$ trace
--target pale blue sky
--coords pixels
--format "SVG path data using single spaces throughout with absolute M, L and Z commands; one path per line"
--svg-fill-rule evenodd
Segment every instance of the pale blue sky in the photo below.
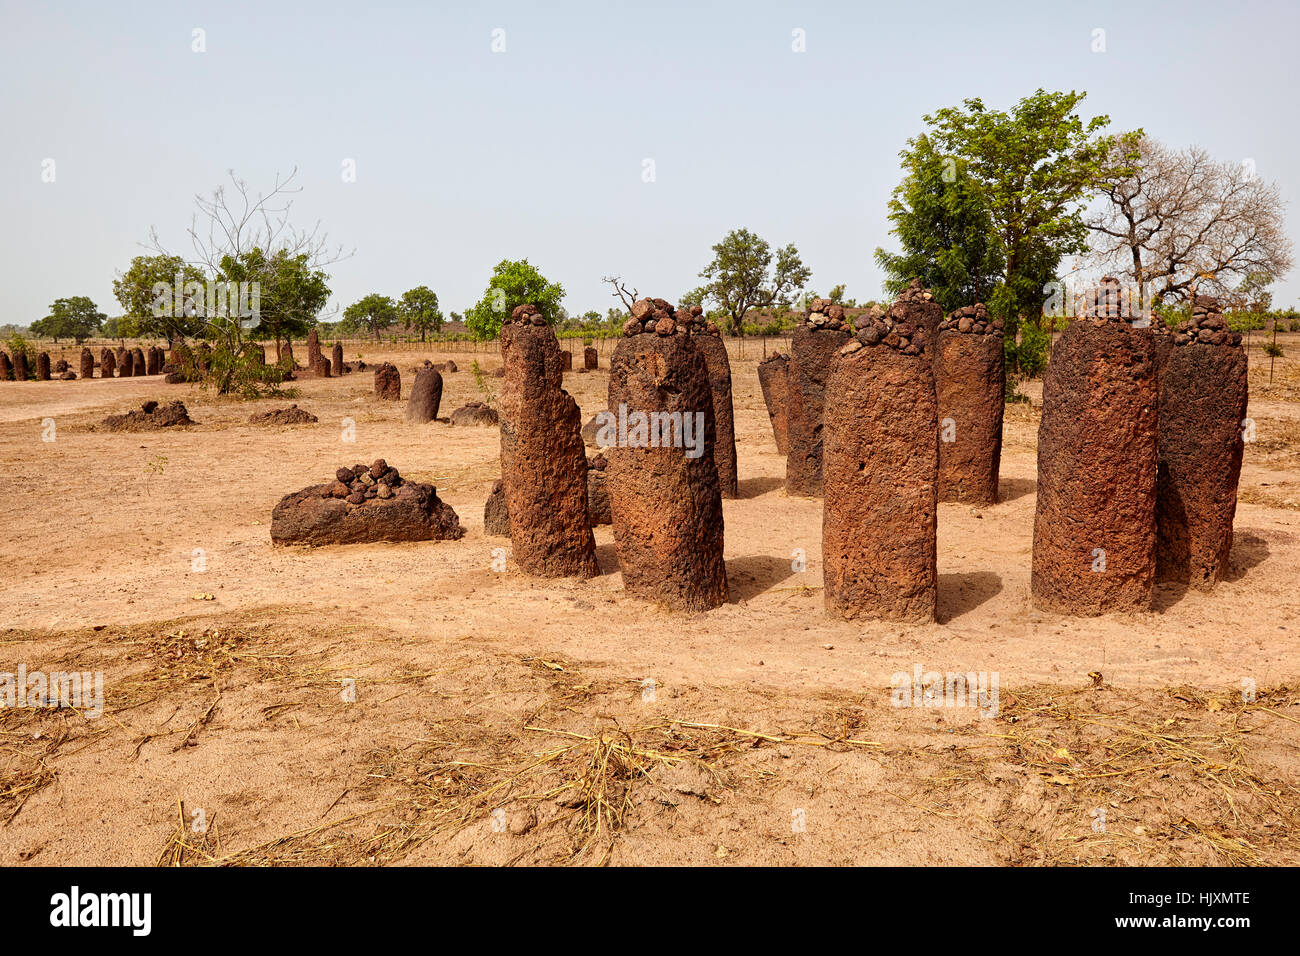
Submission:
M 372 291 L 394 295 L 421 283 L 438 291 L 444 311 L 461 310 L 480 296 L 495 262 L 523 256 L 566 287 L 570 312 L 613 305 L 600 276 L 619 272 L 644 293 L 671 298 L 696 285 L 713 243 L 733 227 L 748 226 L 776 245 L 796 242 L 820 292 L 843 281 L 854 298 L 879 297 L 881 277 L 871 252 L 889 243 L 886 202 L 899 177 L 897 154 L 927 112 L 975 95 L 1000 109 L 1038 88 L 1086 90 L 1085 114 L 1109 113 L 1115 130 L 1139 127 L 1172 145 L 1202 144 L 1220 159 L 1254 159 L 1259 176 L 1278 181 L 1288 202 L 1289 233 L 1300 236 L 1300 133 L 1295 116 L 1297 5 L 1283 2 L 1079 3 L 910 2 L 594 3 L 6 3 L 0 4 L 0 262 L 0 324 L 32 322 L 57 297 L 88 294 L 110 315 L 120 313 L 110 285 L 156 224 L 168 245 L 182 247 L 195 193 L 209 191 L 232 168 L 256 187 L 297 165 L 303 190 L 294 208 L 300 225 L 320 219 L 332 238 L 357 252 L 332 270 L 335 300 L 344 305 Z M 1300 301 L 1300 281 L 1293 272 L 1277 289 L 1277 305 Z M 794 29 L 806 30 L 807 53 L 791 52 Z M 1095 28 L 1106 30 L 1106 53 L 1090 52 Z M 193 29 L 206 31 L 206 53 L 191 52 Z M 343 160 L 356 160 L 357 182 L 342 182 Z M 505 53 L 492 53 L 492 30 L 505 30 Z M 40 179 L 45 159 L 55 160 L 55 183 Z M 655 162 L 656 182 L 641 181 L 645 158 Z

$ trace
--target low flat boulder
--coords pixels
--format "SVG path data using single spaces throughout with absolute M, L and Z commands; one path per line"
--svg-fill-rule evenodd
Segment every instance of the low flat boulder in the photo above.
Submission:
M 197 423 L 190 419 L 185 405 L 177 400 L 163 405 L 156 401 L 147 401 L 138 409 L 122 415 L 111 415 L 102 420 L 102 425 L 113 431 L 141 431 L 154 430 L 171 427 L 196 425 Z
M 472 426 L 497 426 L 499 422 L 499 415 L 497 411 L 484 403 L 475 401 L 467 404 L 453 411 L 450 417 L 451 425 Z
M 294 404 L 286 408 L 276 409 L 254 414 L 248 420 L 250 424 L 265 425 L 288 425 L 317 423 L 319 418 Z

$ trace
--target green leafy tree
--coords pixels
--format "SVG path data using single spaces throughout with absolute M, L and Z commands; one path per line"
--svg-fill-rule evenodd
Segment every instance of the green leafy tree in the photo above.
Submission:
M 193 286 L 187 294 L 184 287 L 190 283 L 204 284 L 204 274 L 179 256 L 160 254 L 133 258 L 128 269 L 113 282 L 114 294 L 129 319 L 133 334 L 166 338 L 170 346 L 182 339 L 201 335 L 204 323 L 202 295 L 196 295 Z
M 1038 320 L 1050 292 L 1043 287 L 1054 279 L 1062 257 L 1087 250 L 1088 229 L 1081 214 L 1088 198 L 1115 171 L 1106 164 L 1117 137 L 1102 134 L 1110 119 L 1101 115 L 1086 122 L 1075 112 L 1087 94 L 1038 91 L 1020 100 L 1010 111 L 989 110 L 979 98 L 966 99 L 961 107 L 946 108 L 923 118 L 930 128 L 924 146 L 940 156 L 954 158 L 962 175 L 969 177 L 990 218 L 1003 264 L 1001 285 L 989 299 L 990 308 L 1013 326 L 1020 317 Z M 908 142 L 913 151 L 923 146 L 920 138 Z
M 565 319 L 565 312 L 561 304 L 565 294 L 562 285 L 548 281 L 525 259 L 518 261 L 504 260 L 495 267 L 484 295 L 477 304 L 467 311 L 465 320 L 468 330 L 478 339 L 493 339 L 499 334 L 502 322 L 518 305 L 533 303 L 550 325 Z
M 444 316 L 440 310 L 437 295 L 426 286 L 422 285 L 403 293 L 399 307 L 399 313 L 405 327 L 408 331 L 413 329 L 419 332 L 421 342 L 425 341 L 427 332 L 432 331 L 436 334 L 443 326 Z
M 894 297 L 918 277 L 946 312 L 982 301 L 987 303 L 1003 279 L 1004 263 L 1000 244 L 981 190 L 955 159 L 938 155 L 929 136 L 918 136 L 900 153 L 906 176 L 895 189 L 889 207 L 893 230 L 903 249 L 898 254 L 878 247 L 874 257 L 886 274 L 885 290 Z
M 51 306 L 49 315 L 31 325 L 31 334 L 51 337 L 57 342 L 59 338 L 73 338 L 78 345 L 100 330 L 107 317 L 100 311 L 92 300 L 84 295 L 58 299 Z
M 274 340 L 277 362 L 282 356 L 282 341 L 305 337 L 328 301 L 330 291 L 327 273 L 311 267 L 310 258 L 306 253 L 295 254 L 285 249 L 277 250 L 269 256 L 258 246 L 223 263 L 223 279 L 232 282 L 256 283 L 259 291 L 256 314 L 250 317 L 240 317 L 252 322 L 248 337 L 258 341 Z
M 398 307 L 391 297 L 375 293 L 371 293 L 344 309 L 342 324 L 344 331 L 350 334 L 370 331 L 379 342 L 381 332 L 396 323 L 399 317 Z
M 729 317 L 731 334 L 743 335 L 743 320 L 749 310 L 788 305 L 793 295 L 802 289 L 811 275 L 811 270 L 803 264 L 795 246 L 789 243 L 774 254 L 768 242 L 745 228 L 731 231 L 713 247 L 714 258 L 698 275 L 707 281 L 701 289 L 701 299 L 712 299 Z

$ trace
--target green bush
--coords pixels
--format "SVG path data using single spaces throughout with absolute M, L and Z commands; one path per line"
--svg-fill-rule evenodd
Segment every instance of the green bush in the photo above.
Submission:
M 1042 374 L 1046 367 L 1051 344 L 1051 332 L 1032 322 L 1020 323 L 1018 343 L 1012 336 L 1005 336 L 1004 341 L 1007 367 L 1027 378 L 1033 378 Z

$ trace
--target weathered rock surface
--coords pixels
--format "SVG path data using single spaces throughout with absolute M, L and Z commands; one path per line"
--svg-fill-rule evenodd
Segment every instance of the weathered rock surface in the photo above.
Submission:
M 443 381 L 440 372 L 431 366 L 417 371 L 405 412 L 406 422 L 421 424 L 436 421 L 443 389 Z
M 499 422 L 499 413 L 486 403 L 473 401 L 453 411 L 450 416 L 451 425 L 468 426 L 497 426 Z
M 288 407 L 252 414 L 248 420 L 250 424 L 265 425 L 284 425 L 311 424 L 319 422 L 317 417 L 294 404 Z
M 485 504 L 484 515 L 484 526 L 485 534 L 494 536 L 509 537 L 511 533 L 509 513 L 506 501 L 503 481 L 499 478 L 493 485 Z
M 822 313 L 810 312 L 808 318 L 794 331 L 787 380 L 787 454 L 786 489 L 789 494 L 816 498 L 822 494 L 823 409 L 826 383 L 836 353 L 850 338 L 841 319 L 837 326 Z
M 1150 609 L 1155 577 L 1158 399 L 1154 343 L 1150 329 L 1134 328 L 1122 317 L 1082 318 L 1071 323 L 1054 346 L 1044 379 L 1042 416 L 1038 437 L 1038 472 L 1031 583 L 1032 600 L 1040 608 L 1070 614 L 1095 615 L 1112 611 L 1141 611 Z
M 520 305 L 501 329 L 501 348 L 505 373 L 500 404 L 502 478 L 511 522 L 512 556 L 523 572 L 534 575 L 591 577 L 599 573 L 586 505 L 586 462 L 580 433 L 580 411 L 574 399 L 562 388 L 563 356 L 570 354 L 562 350 L 551 327 L 533 320 L 541 315 L 532 305 Z
M 1000 320 L 990 320 L 983 304 L 957 310 L 941 324 L 937 350 L 933 358 L 939 420 L 939 500 L 989 504 L 997 503 L 1005 394 L 1004 345 Z
M 1247 358 L 1238 338 L 1228 332 L 1216 299 L 1196 297 L 1192 319 L 1180 327 L 1162 369 L 1158 453 L 1157 502 L 1157 578 L 1185 583 L 1202 590 L 1212 589 L 1228 567 L 1244 444 L 1242 432 L 1248 404 Z
M 391 542 L 458 539 L 464 534 L 454 509 L 438 498 L 433 485 L 407 481 L 381 458 L 368 468 L 363 465 L 339 469 L 332 481 L 300 490 L 282 498 L 272 511 L 271 536 L 274 544 L 303 544 L 312 546 L 387 541 Z
M 758 374 L 760 385 L 771 424 L 778 453 L 788 455 L 788 384 L 789 356 L 782 353 L 775 353 L 759 363 Z
M 400 373 L 396 366 L 390 363 L 385 363 L 376 368 L 374 375 L 374 394 L 377 399 L 391 401 L 399 401 L 401 397 L 401 382 Z
M 839 350 L 825 389 L 823 469 L 824 489 L 823 526 L 824 598 L 828 614 L 845 619 L 865 618 L 917 622 L 933 621 L 937 595 L 937 525 L 938 443 L 937 404 L 931 364 L 924 343 L 912 338 L 905 347 L 887 315 L 888 333 L 880 338 L 863 331 Z
M 723 551 L 723 514 L 713 447 L 715 436 L 712 392 L 705 360 L 685 328 L 679 328 L 677 318 L 690 316 L 687 310 L 675 310 L 664 300 L 638 299 L 610 362 L 608 408 L 627 410 L 628 431 L 621 442 L 604 450 L 614 535 L 627 593 L 684 611 L 704 611 L 727 602 L 728 593 Z M 691 424 L 693 441 L 663 442 L 652 448 L 631 416 L 667 413 Z M 702 420 L 704 428 L 702 443 L 697 428 Z
M 138 409 L 122 415 L 109 415 L 100 423 L 113 431 L 143 431 L 198 424 L 189 417 L 185 405 L 178 401 L 162 404 L 155 401 L 147 401 Z

